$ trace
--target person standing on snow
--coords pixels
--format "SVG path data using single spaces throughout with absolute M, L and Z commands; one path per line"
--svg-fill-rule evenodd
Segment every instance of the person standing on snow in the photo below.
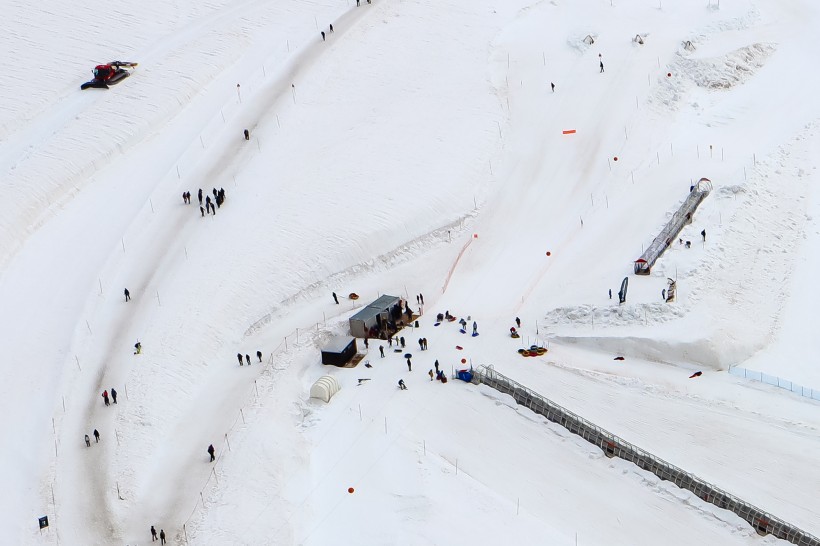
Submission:
M 114 404 L 117 404 L 117 392 L 113 387 L 111 390 L 111 397 Z
M 210 457 L 210 462 L 213 462 L 215 459 L 215 449 L 213 445 L 212 444 L 208 446 L 207 452 L 209 453 Z
M 336 293 L 334 292 L 332 292 L 332 296 L 334 300 L 335 304 L 339 304 L 339 301 Z
M 604 66 L 602 61 L 600 61 L 600 73 L 603 73 L 604 71 Z
M 104 400 L 105 405 L 108 406 L 110 405 L 109 399 L 108 392 L 106 389 L 102 394 L 102 396 Z
M 126 287 L 124 290 L 125 301 L 127 302 L 130 301 L 130 293 L 128 289 Z
M 87 447 L 90 447 L 90 439 L 88 435 L 87 434 L 84 436 L 85 442 Z
M 166 540 L 165 535 L 166 537 L 164 530 L 161 529 L 160 532 L 160 537 L 161 545 L 162 545 L 166 544 Z
M 407 388 L 402 378 L 398 381 L 398 385 L 400 389 L 401 390 L 407 390 Z
M 203 200 L 203 193 L 201 187 L 198 191 L 198 200 L 201 207 Z
M 249 355 L 247 353 L 245 356 L 246 361 L 249 366 L 251 365 L 251 360 Z
M 476 335 L 477 333 L 477 324 L 474 320 L 472 326 L 473 331 L 473 335 Z
M 261 350 L 258 350 L 256 353 L 257 358 L 260 363 L 262 362 L 262 354 Z
M 551 89 L 554 94 L 555 87 L 555 84 L 551 82 Z
M 408 371 L 412 371 L 411 358 L 408 357 L 407 359 Z
M 152 525 L 150 529 L 150 530 L 152 537 L 152 541 L 156 541 L 157 539 L 157 533 L 154 526 Z M 201 195 L 201 191 L 200 189 L 200 193 Z
M 704 243 L 706 239 L 706 231 L 705 229 L 701 231 L 701 235 Z
M 95 438 L 95 442 L 97 443 L 99 442 L 100 434 L 97 429 L 94 429 L 93 434 Z
M 383 345 L 380 345 L 379 348 L 381 358 L 385 358 L 384 351 Z
M 434 379 L 434 374 L 432 369 L 431 368 L 428 372 L 428 374 L 430 377 L 431 383 Z
M 520 329 L 521 321 L 519 317 L 516 317 L 515 320 L 517 327 L 518 328 Z
M 237 356 L 240 366 L 243 366 L 243 358 L 241 353 L 237 353 Z

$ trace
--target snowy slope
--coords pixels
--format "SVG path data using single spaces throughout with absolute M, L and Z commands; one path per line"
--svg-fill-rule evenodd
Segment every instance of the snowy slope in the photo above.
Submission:
M 437 358 L 447 372 L 457 366 L 489 364 L 620 436 L 818 535 L 817 402 L 726 374 L 728 366 L 746 366 L 820 388 L 820 375 L 811 361 L 811 274 L 818 259 L 815 218 L 816 80 L 794 72 L 816 59 L 817 8 L 812 3 L 735 0 L 696 6 L 636 1 L 529 2 L 395 0 L 285 2 L 104 4 L 33 6 L 11 0 L 0 68 L 0 185 L 0 288 L 2 437 L 11 439 L 0 464 L 0 521 L 14 544 L 144 543 L 153 524 L 177 544 L 429 544 L 522 542 L 537 537 L 549 544 L 770 543 L 737 518 L 601 452 L 487 388 L 429 381 L 426 372 Z M 384 293 L 426 299 L 419 330 L 406 333 L 414 371 L 394 352 L 382 361 L 372 341 L 367 357 L 373 368 L 329 369 L 319 365 L 318 350 L 357 308 Z M 631 275 L 632 264 L 701 176 L 715 187 L 681 235 L 693 248 L 674 244 L 645 279 Z M 116 59 L 140 61 L 131 77 L 107 91 L 77 89 L 95 63 Z M 507 333 L 515 316 L 523 318 L 521 343 L 550 342 L 546 357 L 522 360 Z M 328 405 L 307 398 L 310 385 L 325 372 L 337 377 L 344 388 Z M 472 338 L 432 319 L 443 310 L 478 321 L 480 336 Z M 228 199 L 215 215 L 201 216 L 195 196 L 224 187 Z M 667 305 L 658 298 L 668 276 L 678 280 L 678 301 Z M 607 297 L 629 276 L 629 300 L 621 307 Z M 239 368 L 235 355 L 259 351 L 264 362 Z M 120 403 L 105 408 L 99 393 L 115 387 Z M 47 78 L 23 95 L 34 66 Z M 97 428 L 102 442 L 88 449 L 81 438 Z M 52 520 L 46 532 L 35 529 L 41 514 Z M 205 449 L 213 443 L 219 459 L 211 465 Z M 430 352 L 416 351 L 421 336 L 429 338 Z M 187 189 L 195 204 L 180 202 Z

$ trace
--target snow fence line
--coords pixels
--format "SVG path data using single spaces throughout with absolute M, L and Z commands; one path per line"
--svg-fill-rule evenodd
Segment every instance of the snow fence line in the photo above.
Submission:
M 486 385 L 513 397 L 516 402 L 547 418 L 602 449 L 607 458 L 617 457 L 632 462 L 642 469 L 651 472 L 663 480 L 672 482 L 679 487 L 690 491 L 705 501 L 724 509 L 732 511 L 750 524 L 759 535 L 770 534 L 778 538 L 800 546 L 820 546 L 820 539 L 770 514 L 667 462 L 603 429 L 496 371 L 490 366 L 480 366 L 474 373 L 472 383 Z
M 776 376 L 772 376 L 761 372 L 735 366 L 729 368 L 728 372 L 732 375 L 755 381 L 763 382 L 763 383 L 785 389 L 804 397 L 820 401 L 820 390 L 806 387 L 796 384 L 790 381 Z

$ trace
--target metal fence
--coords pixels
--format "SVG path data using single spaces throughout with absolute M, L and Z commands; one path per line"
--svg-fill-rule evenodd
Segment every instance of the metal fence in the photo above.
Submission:
M 728 369 L 730 374 L 752 380 L 761 382 L 784 389 L 788 390 L 801 396 L 820 401 L 820 390 L 810 388 L 799 385 L 792 382 L 776 376 L 772 376 L 758 371 L 750 370 L 737 366 Z
M 675 240 L 685 225 L 691 222 L 694 214 L 698 206 L 712 190 L 712 184 L 707 178 L 701 178 L 692 188 L 686 198 L 661 231 L 641 256 L 640 260 L 635 263 L 634 273 L 648 275 L 655 262 Z
M 801 546 L 820 546 L 820 539 L 752 505 L 616 436 L 496 371 L 490 366 L 480 366 L 473 375 L 473 383 L 482 383 L 514 398 L 516 402 L 547 418 L 602 449 L 607 457 L 618 457 L 631 462 L 667 481 L 692 492 L 703 500 L 724 509 L 732 511 L 746 521 L 761 535 L 768 534 Z

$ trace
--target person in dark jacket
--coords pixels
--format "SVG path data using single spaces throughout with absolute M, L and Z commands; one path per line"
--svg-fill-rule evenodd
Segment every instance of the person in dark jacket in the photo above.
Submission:
M 124 290 L 125 301 L 127 302 L 130 301 L 130 293 L 128 289 L 126 287 Z
M 157 533 L 154 526 L 152 525 L 150 529 L 150 530 L 152 537 L 152 541 L 156 541 L 157 539 Z M 200 191 L 200 197 L 201 195 L 201 189 Z M 200 199 L 201 201 L 201 196 Z
M 238 353 L 237 356 L 240 366 L 243 366 L 243 358 L 241 353 Z
M 249 354 L 247 354 L 245 355 L 246 363 L 250 366 L 251 364 L 251 360 Z
M 88 435 L 86 434 L 84 437 L 87 447 L 90 447 L 90 439 Z
M 97 429 L 94 429 L 93 434 L 95 438 L 95 442 L 99 443 L 100 434 Z
M 208 452 L 210 456 L 210 460 L 212 463 L 215 459 L 215 449 L 213 445 L 212 444 L 208 446 L 207 452 Z
M 256 353 L 257 358 L 260 363 L 262 362 L 262 354 L 261 350 L 258 350 Z
M 402 378 L 398 381 L 398 385 L 401 390 L 407 390 L 407 388 Z
M 164 530 L 161 529 L 160 532 L 160 537 L 161 545 L 167 544 L 166 543 L 166 536 Z
M 108 392 L 106 389 L 102 394 L 102 396 L 104 400 L 105 405 L 108 406 L 110 405 Z
M 117 392 L 113 387 L 111 390 L 111 397 L 114 404 L 117 404 Z

